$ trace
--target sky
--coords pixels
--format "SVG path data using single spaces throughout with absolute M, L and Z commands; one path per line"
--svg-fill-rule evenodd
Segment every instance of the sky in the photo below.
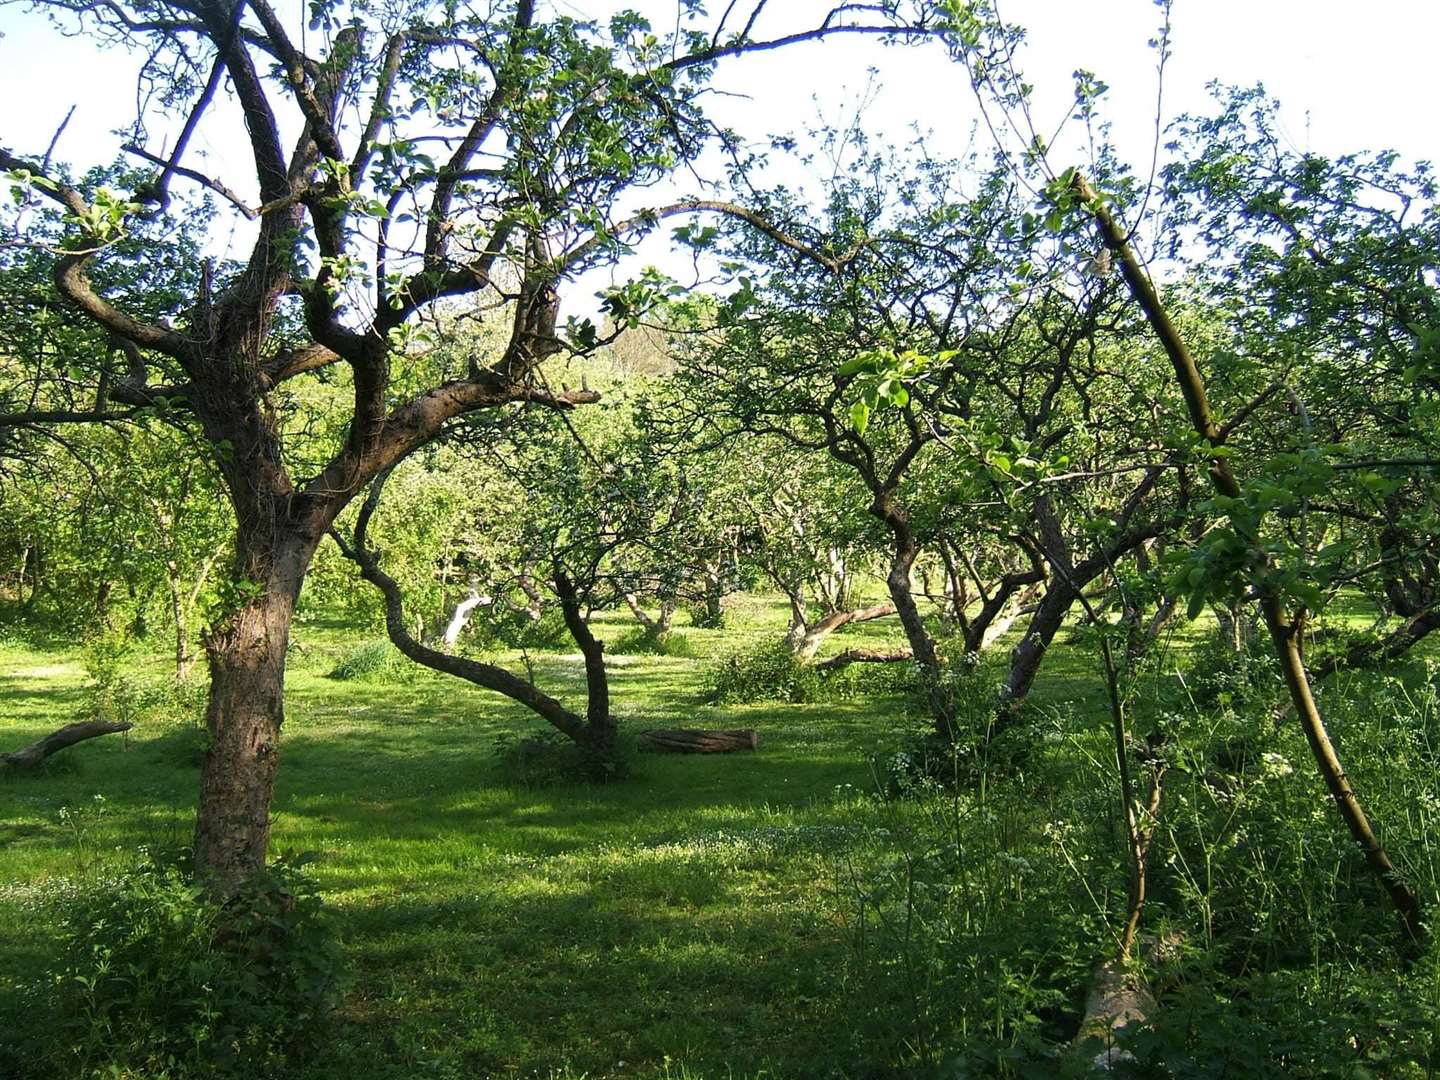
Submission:
M 1394 148 L 1406 159 L 1440 160 L 1440 114 L 1437 110 L 1436 44 L 1440 42 L 1440 0 L 1371 0 L 1363 6 L 1337 0 L 1175 0 L 1171 52 L 1164 80 L 1163 119 L 1208 109 L 1208 81 L 1248 85 L 1261 81 L 1282 103 L 1285 132 L 1295 148 L 1327 155 L 1365 149 Z M 941 150 L 962 150 L 979 116 L 967 84 L 937 45 L 881 48 L 874 40 L 836 39 L 727 62 L 716 77 L 725 94 L 713 99 L 712 115 L 754 137 L 805 130 L 819 120 L 842 125 L 853 121 L 860 100 L 868 101 L 862 122 L 878 141 L 908 142 L 917 127 Z M 1073 70 L 1082 67 L 1095 71 L 1111 88 L 1104 111 L 1122 155 L 1144 173 L 1153 143 L 1156 97 L 1155 52 L 1146 46 L 1161 18 L 1152 0 L 997 0 L 1002 17 L 1027 27 L 1028 40 L 1019 62 L 1035 89 L 1036 119 L 1052 128 L 1069 108 Z M 110 132 L 133 116 L 135 57 L 116 51 L 97 53 L 90 43 L 57 35 L 40 16 L 7 4 L 0 12 L 0 145 L 20 154 L 41 154 L 72 103 L 76 108 L 55 155 L 78 165 L 114 160 L 121 140 Z M 664 0 L 541 0 L 556 11 L 603 18 L 622 5 L 647 12 L 660 30 L 673 24 L 675 5 Z M 237 177 L 231 185 L 244 191 L 248 155 L 233 135 L 216 140 L 203 130 L 194 145 L 211 169 Z M 756 33 L 781 33 L 803 24 L 825 6 L 817 0 L 772 0 Z M 640 258 L 664 262 L 664 252 L 652 241 Z M 298 16 L 306 0 L 277 0 L 277 9 L 292 4 Z M 711 10 L 722 11 L 727 0 L 708 0 Z

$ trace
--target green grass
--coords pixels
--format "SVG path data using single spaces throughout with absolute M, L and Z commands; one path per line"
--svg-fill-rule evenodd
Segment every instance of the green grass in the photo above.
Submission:
M 783 630 L 784 609 L 764 598 L 740 597 L 724 631 L 683 628 L 693 656 L 613 656 L 613 704 L 626 730 L 671 726 L 757 727 L 760 753 L 694 757 L 635 753 L 627 778 L 609 785 L 527 783 L 496 745 L 548 730 L 505 700 L 422 670 L 386 681 L 339 681 L 327 677 L 368 635 L 318 619 L 297 625 L 288 681 L 283 760 L 273 810 L 273 850 L 315 852 L 313 871 L 338 918 L 353 974 L 333 1044 L 302 1075 L 317 1078 L 507 1077 L 676 1078 L 886 1076 L 923 1054 L 905 1027 L 914 1002 L 883 1003 L 856 952 L 855 899 L 870 875 L 895 874 L 945 802 L 879 800 L 872 759 L 906 743 L 917 725 L 903 701 L 885 697 L 824 705 L 704 706 L 704 672 L 720 657 Z M 134 860 L 138 847 L 169 848 L 188 842 L 197 783 L 197 732 L 179 720 L 154 718 L 129 733 L 70 748 L 41 776 L 0 778 L 0 998 L 42 975 L 54 954 L 55 900 L 68 886 Z M 1001 819 L 971 814 L 965 835 L 1003 853 L 1011 825 L 1045 864 L 1040 886 L 1075 893 L 1081 955 L 1063 962 L 1089 964 L 1092 921 L 1114 921 L 1122 895 L 1109 843 L 1109 781 L 1093 771 L 1105 756 L 1104 701 L 1093 655 L 1061 638 L 1034 692 L 1038 705 L 1070 735 L 1048 747 L 1045 778 L 1018 777 Z M 86 676 L 79 650 L 37 649 L 13 641 L 0 646 L 0 747 L 15 748 L 74 718 L 86 705 Z M 1099 861 L 1084 888 L 1042 844 L 1046 825 L 1081 808 Z M 577 701 L 583 672 L 579 654 L 531 653 L 538 682 Z M 1050 1032 L 1071 1030 L 1085 991 L 1081 977 L 1036 1009 Z M 131 658 L 130 673 L 158 685 L 171 677 L 159 647 Z M 895 640 L 899 627 L 878 621 L 826 646 Z M 626 615 L 602 615 L 598 632 L 612 639 L 632 627 Z M 994 872 L 978 896 L 1009 889 L 1010 878 Z M 1170 643 L 1178 658 L 1200 631 L 1190 627 Z M 1062 963 L 1041 941 L 1034 969 Z M 1094 931 L 1094 956 L 1108 948 L 1103 931 Z M 926 975 L 937 988 L 955 974 Z M 1061 906 L 1040 915 L 1064 922 Z
M 530 786 L 501 772 L 496 740 L 542 733 L 545 726 L 502 699 L 424 671 L 387 684 L 325 677 L 365 636 L 319 622 L 298 627 L 288 678 L 283 758 L 273 810 L 273 850 L 316 852 L 313 871 L 339 916 L 357 979 L 345 1003 L 341 1043 L 316 1074 L 383 1076 L 581 1075 L 626 1076 L 803 1074 L 819 1062 L 842 1063 L 850 1052 L 837 973 L 845 946 L 832 903 L 835 853 L 879 828 L 878 807 L 849 793 L 870 786 L 869 754 L 900 738 L 906 723 L 900 703 L 713 709 L 698 702 L 702 658 L 736 647 L 747 634 L 771 633 L 769 611 L 756 610 L 742 632 L 684 629 L 699 657 L 623 656 L 612 658 L 615 706 L 624 726 L 755 726 L 762 734 L 760 754 L 691 757 L 636 753 L 629 778 L 611 785 Z M 96 740 L 66 751 L 44 775 L 1 781 L 0 990 L 41 972 L 54 942 L 45 901 L 62 883 L 131 859 L 137 848 L 182 845 L 192 828 L 197 775 L 175 724 L 140 725 L 129 735 Z M 9 645 L 0 652 L 0 738 L 7 747 L 22 745 L 74 717 L 86 701 L 81 657 Z M 575 697 L 583 671 L 578 655 L 532 653 L 538 681 Z M 156 681 L 170 677 L 160 654 L 133 660 L 131 670 Z

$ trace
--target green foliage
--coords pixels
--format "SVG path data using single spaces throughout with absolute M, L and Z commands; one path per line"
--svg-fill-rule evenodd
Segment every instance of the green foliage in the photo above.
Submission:
M 342 681 L 359 680 L 378 682 L 397 682 L 412 673 L 412 666 L 393 644 L 385 637 L 364 642 L 350 650 L 329 673 L 328 678 Z
M 695 654 L 694 645 L 684 633 L 674 630 L 658 633 L 646 627 L 637 627 L 624 633 L 607 645 L 607 652 L 619 655 L 655 655 L 679 658 L 693 658 Z
M 101 881 L 73 900 L 64 913 L 63 955 L 52 977 L 53 1002 L 60 1038 L 46 1038 L 54 1067 L 67 1075 L 278 1076 L 301 1054 L 322 1042 L 340 978 L 340 952 L 326 924 L 314 885 L 300 871 L 302 859 L 281 859 L 224 904 L 214 901 L 178 865 L 151 860 L 113 880 Z
M 1059 1065 L 1053 1049 L 1074 1031 L 1101 927 L 1084 885 L 1071 873 L 1059 851 L 1061 843 L 1018 791 L 982 802 L 965 792 L 929 802 L 918 824 L 896 837 L 900 855 L 873 861 L 852 855 L 838 904 L 852 944 L 845 974 L 859 1047 L 876 1066 L 883 1060 L 907 1075 L 956 1077 L 1056 1075 Z
M 1197 707 L 1207 710 L 1237 709 L 1251 705 L 1274 704 L 1286 692 L 1264 626 L 1254 627 L 1246 621 L 1250 613 L 1241 607 L 1234 614 L 1241 622 L 1239 643 L 1232 633 L 1217 627 L 1203 637 L 1194 647 L 1182 672 L 1185 687 Z
M 497 738 L 494 745 L 496 761 L 507 782 L 525 787 L 544 788 L 579 783 L 608 783 L 626 779 L 631 774 L 633 747 L 628 741 L 618 740 L 613 746 L 602 748 L 580 745 L 556 732 L 548 731 L 538 735 L 519 737 L 508 733 Z
M 821 670 L 800 660 L 781 642 L 767 641 L 737 651 L 721 659 L 710 674 L 704 693 L 705 700 L 714 704 L 738 704 L 768 702 L 788 702 L 794 704 L 848 701 L 869 694 L 883 695 L 905 693 L 913 684 L 913 672 L 908 664 L 852 664 L 839 669 Z
M 939 680 L 932 682 L 915 673 L 908 684 L 909 716 L 916 727 L 903 744 L 876 756 L 872 764 L 882 790 L 891 797 L 932 797 L 944 791 L 969 790 L 986 791 L 992 778 L 1012 774 L 1023 764 L 1038 734 L 1034 708 L 1023 708 L 1003 725 L 998 673 L 972 653 L 943 661 Z M 937 697 L 952 720 L 952 738 L 938 735 L 931 720 L 934 714 L 933 700 Z

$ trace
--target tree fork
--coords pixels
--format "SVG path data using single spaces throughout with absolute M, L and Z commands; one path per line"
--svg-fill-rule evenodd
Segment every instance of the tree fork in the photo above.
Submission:
M 1339 760 L 1314 697 L 1298 646 L 1296 626 L 1287 616 L 1279 597 L 1265 590 L 1258 601 L 1288 690 L 1320 773 L 1353 839 L 1359 844 L 1367 862 L 1397 908 L 1408 943 L 1419 948 L 1427 939 L 1424 910 L 1419 898 L 1401 878 L 1375 832 Z M 1221 446 L 1225 437 L 1213 417 L 1199 368 L 1129 243 L 1128 236 L 1078 170 L 1073 175 L 1069 189 L 1094 219 L 1105 246 L 1118 261 L 1123 278 L 1171 362 L 1194 430 L 1213 447 Z M 1235 499 L 1241 495 L 1240 487 L 1223 456 L 1212 456 L 1209 471 L 1214 488 L 1222 495 Z

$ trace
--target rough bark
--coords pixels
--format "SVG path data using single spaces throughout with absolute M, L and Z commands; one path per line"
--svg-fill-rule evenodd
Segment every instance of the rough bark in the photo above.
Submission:
M 0 761 L 14 768 L 31 769 L 38 766 L 55 753 L 79 742 L 100 736 L 128 731 L 134 726 L 129 722 L 97 720 L 69 724 L 18 751 L 0 754 Z
M 283 699 L 286 656 L 295 603 L 317 541 L 292 527 L 277 537 L 271 528 L 253 526 L 260 535 L 242 535 L 239 582 L 254 582 L 254 594 L 204 636 L 211 679 L 206 721 L 210 739 L 201 775 L 201 794 L 195 833 L 195 867 L 217 893 L 228 894 L 264 866 L 270 826 L 269 811 L 279 759 L 279 738 L 284 716 Z

